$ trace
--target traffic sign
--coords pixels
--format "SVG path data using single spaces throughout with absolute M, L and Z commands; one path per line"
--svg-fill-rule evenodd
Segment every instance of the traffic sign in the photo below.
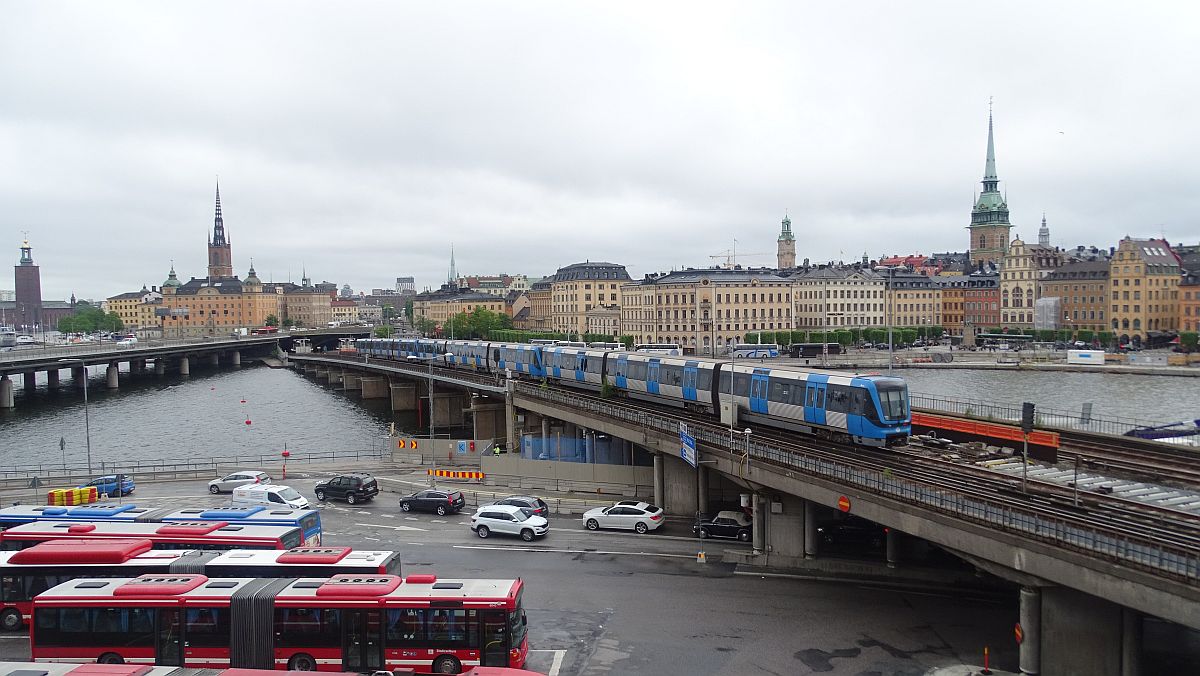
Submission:
M 696 443 L 694 438 L 689 434 L 689 430 L 686 423 L 680 421 L 679 426 L 680 441 L 681 443 L 680 457 L 694 467 L 697 467 L 696 448 Z
M 1023 644 L 1024 635 L 1023 630 L 1019 622 L 1014 625 L 1014 633 L 1015 639 L 1018 645 Z
M 849 498 L 843 495 L 838 498 L 837 505 L 839 510 L 845 513 L 849 513 L 851 509 L 851 502 Z

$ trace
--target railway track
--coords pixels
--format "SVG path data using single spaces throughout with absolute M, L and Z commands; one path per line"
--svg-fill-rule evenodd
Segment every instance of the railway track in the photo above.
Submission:
M 1059 461 L 1071 464 L 1078 460 L 1081 465 L 1094 469 L 1117 471 L 1133 476 L 1164 482 L 1173 482 L 1169 485 L 1191 488 L 1200 488 L 1200 449 L 1189 446 L 1177 446 L 1129 437 L 1118 437 L 1065 430 L 1060 432 L 1061 445 L 1059 451 Z

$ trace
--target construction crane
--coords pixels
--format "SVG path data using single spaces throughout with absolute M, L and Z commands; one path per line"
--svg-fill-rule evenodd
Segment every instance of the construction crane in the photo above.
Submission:
M 733 239 L 733 248 L 709 256 L 710 259 L 717 260 L 724 258 L 725 262 L 723 266 L 726 269 L 731 269 L 735 267 L 739 256 L 743 257 L 766 256 L 775 255 L 775 252 L 765 252 L 739 253 L 737 250 L 737 240 Z

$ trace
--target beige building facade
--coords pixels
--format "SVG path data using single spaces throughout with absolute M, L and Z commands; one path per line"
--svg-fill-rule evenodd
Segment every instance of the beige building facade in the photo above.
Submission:
M 1181 271 L 1179 261 L 1166 241 L 1157 239 L 1135 239 L 1128 237 L 1122 239 L 1110 263 L 1110 329 L 1121 343 L 1131 342 L 1140 343 L 1147 341 L 1151 334 L 1178 330 L 1179 285 L 1181 280 Z
M 587 331 L 587 313 L 597 307 L 620 307 L 620 286 L 631 280 L 624 266 L 611 263 L 590 261 L 570 265 L 559 269 L 553 277 L 551 284 L 551 330 L 570 335 L 580 335 Z
M 790 277 L 793 284 L 794 310 L 796 328 L 807 330 L 830 330 L 884 326 L 885 282 L 883 276 L 869 268 L 858 266 L 823 266 L 802 271 Z
M 1041 280 L 1064 264 L 1064 254 L 1059 250 L 1037 244 L 1029 244 L 1017 237 L 1011 243 L 1003 258 L 1000 272 L 1001 322 L 1002 327 L 1025 329 L 1034 329 L 1035 309 L 1037 299 L 1041 297 Z
M 714 345 L 718 355 L 732 344 L 743 342 L 747 333 L 794 328 L 792 283 L 768 270 L 728 269 L 683 270 L 647 278 L 622 286 L 621 329 L 623 334 L 632 336 L 636 343 L 677 343 L 689 354 L 713 354 Z

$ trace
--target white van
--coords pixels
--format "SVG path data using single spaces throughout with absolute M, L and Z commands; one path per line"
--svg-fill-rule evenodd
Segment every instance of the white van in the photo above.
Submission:
M 309 508 L 310 504 L 306 498 L 293 488 L 281 485 L 265 484 L 253 484 L 235 487 L 232 492 L 232 507 L 264 506 L 271 507 L 285 507 L 293 509 L 304 509 Z

